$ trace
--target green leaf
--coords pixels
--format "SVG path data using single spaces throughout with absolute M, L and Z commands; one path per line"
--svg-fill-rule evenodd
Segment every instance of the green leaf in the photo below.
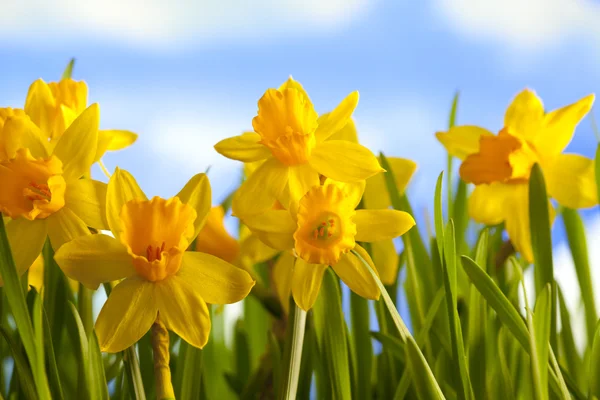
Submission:
M 427 400 L 436 399 L 445 399 L 445 398 L 426 361 L 419 348 L 412 337 L 408 335 L 406 343 L 406 353 L 407 365 L 411 372 L 413 384 L 419 399 Z
M 444 223 L 443 219 L 442 196 L 442 188 L 443 176 L 444 172 L 442 171 L 438 177 L 435 190 L 434 203 L 434 222 L 439 256 L 443 258 L 444 252 Z
M 507 360 L 506 348 L 505 347 L 506 341 L 510 339 L 507 336 L 505 327 L 500 327 L 497 338 L 498 345 L 497 350 L 498 359 L 500 366 L 500 371 L 499 375 L 501 379 L 499 387 L 499 391 L 501 391 L 500 398 L 508 400 L 510 399 L 514 399 L 514 387 L 510 371 Z
M 42 309 L 43 315 L 43 330 L 44 342 L 48 368 L 49 377 L 49 382 L 52 398 L 58 400 L 62 400 L 64 397 L 58 368 L 51 333 L 50 326 L 47 315 L 44 309 Z
M 564 208 L 562 214 L 569 245 L 571 251 L 584 305 L 586 322 L 588 344 L 593 342 L 597 318 L 598 319 L 592 284 L 588 255 L 585 230 L 581 217 L 576 210 Z
M 288 321 L 284 351 L 282 362 L 284 368 L 283 375 L 283 380 L 280 386 L 280 398 L 287 399 L 295 399 L 297 392 L 303 346 L 305 332 L 306 312 L 298 307 L 295 303 L 293 299 L 290 299 L 290 313 Z M 348 360 L 346 353 L 346 363 Z
M 597 378 L 600 376 L 600 323 L 598 323 L 595 334 L 592 346 L 590 358 L 588 379 L 589 383 L 589 398 L 593 398 L 593 395 L 600 400 L 600 379 Z
M 351 386 L 349 366 L 349 358 L 345 322 L 342 308 L 340 288 L 336 277 L 329 267 L 324 275 L 321 289 L 313 310 L 316 336 L 321 356 L 316 362 L 320 360 L 325 364 L 332 391 L 332 398 L 344 400 L 351 398 Z
M 449 154 L 447 154 L 447 192 L 448 214 L 448 218 L 454 217 L 453 211 L 452 178 L 452 165 L 453 157 Z M 451 129 L 455 124 L 459 98 L 459 92 L 457 91 L 453 98 L 450 114 L 449 113 L 448 129 Z
M 464 254 L 469 250 L 466 241 L 466 233 L 469 225 L 468 204 L 468 192 L 466 183 L 462 180 L 459 180 L 458 187 L 453 205 L 452 217 L 455 222 L 456 234 L 456 239 L 457 249 L 460 254 Z
M 62 78 L 60 79 L 69 79 L 72 77 L 72 73 L 74 66 L 75 62 L 75 58 L 71 58 L 62 75 Z
M 137 356 L 135 349 L 135 345 L 134 345 L 123 351 L 123 360 L 127 385 L 127 392 L 130 393 L 133 398 L 137 400 L 144 400 L 146 399 Z
M 283 363 L 281 351 L 278 341 L 273 332 L 269 332 L 269 345 L 272 362 L 274 393 L 279 393 L 282 382 L 282 371 Z M 298 386 L 301 388 L 301 385 Z
M 43 365 L 43 358 L 38 358 L 36 350 L 36 341 L 22 286 L 18 275 L 16 269 L 5 228 L 4 219 L 0 217 L 0 276 L 2 276 L 4 283 L 3 289 L 9 305 L 28 359 L 31 365 L 36 366 Z M 44 399 L 50 396 L 46 374 L 34 373 L 34 381 L 38 392 Z
M 536 293 L 542 291 L 547 284 L 551 285 L 551 303 L 551 326 L 550 341 L 553 348 L 556 348 L 557 341 L 556 332 L 556 289 L 554 283 L 554 279 L 552 251 L 551 227 L 549 205 L 545 182 L 542 170 L 539 164 L 534 164 L 531 173 L 529 184 L 529 204 L 530 226 L 532 245 L 534 257 L 534 277 Z
M 452 355 L 454 363 L 454 372 L 458 374 L 457 385 L 456 389 L 459 398 L 464 399 L 470 399 L 474 397 L 466 364 L 463 340 L 459 315 L 457 309 L 456 280 L 457 273 L 456 262 L 456 251 L 454 237 L 454 227 L 453 220 L 450 218 L 444 237 L 444 262 L 443 266 L 445 279 L 444 284 L 446 295 L 446 299 L 448 318 L 450 325 L 450 335 L 452 343 Z
M 94 395 L 91 397 L 97 399 L 108 400 L 109 398 L 102 356 L 96 334 L 93 330 L 89 336 L 88 345 L 89 355 L 88 359 L 90 363 L 89 368 L 89 380 L 92 384 L 92 388 Z
M 202 359 L 203 355 L 203 351 L 192 346 L 186 344 L 185 359 L 183 370 L 183 374 L 181 386 L 181 391 L 177 398 L 184 399 L 201 399 L 201 388 L 202 384 L 201 373 L 203 369 L 203 364 Z
M 11 352 L 14 362 L 16 372 L 22 388 L 27 399 L 33 400 L 38 399 L 35 389 L 35 385 L 31 371 L 26 359 L 21 351 L 21 347 L 14 341 L 13 341 L 9 333 L 4 327 L 0 325 L 0 332 L 7 344 Z
M 79 361 L 78 398 L 95 399 L 94 394 L 91 389 L 93 382 L 89 381 L 91 375 L 89 374 L 90 364 L 88 342 L 82 322 L 75 306 L 70 302 L 70 310 L 73 317 L 73 323 L 74 323 L 78 333 L 78 343 L 79 345 L 77 357 Z
M 371 397 L 371 382 L 370 378 L 372 373 L 373 351 L 369 329 L 370 317 L 368 300 L 361 297 L 353 292 L 350 292 L 350 299 L 351 322 L 352 334 L 352 349 L 356 363 L 356 373 L 354 377 L 354 381 L 357 386 L 355 396 L 362 399 L 366 399 Z
M 548 365 L 549 347 L 551 314 L 551 285 L 547 284 L 546 288 L 542 290 L 537 299 L 533 316 L 531 314 L 531 310 L 528 310 L 528 322 L 530 335 L 531 351 L 531 364 L 534 388 L 534 392 L 537 400 L 546 400 L 549 398 L 548 389 Z
M 236 378 L 241 382 L 247 382 L 249 378 L 251 369 L 251 365 L 249 341 L 244 322 L 240 319 L 236 322 L 234 334 L 234 348 L 235 364 Z

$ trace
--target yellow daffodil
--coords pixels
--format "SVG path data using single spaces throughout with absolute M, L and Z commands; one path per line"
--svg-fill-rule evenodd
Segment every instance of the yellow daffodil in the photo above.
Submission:
M 282 255 L 278 261 L 285 264 L 289 270 L 293 261 L 293 273 L 290 284 L 291 291 L 297 305 L 306 311 L 312 307 L 318 295 L 323 275 L 327 266 L 331 266 L 340 278 L 356 293 L 368 299 L 377 299 L 381 294 L 372 276 L 361 262 L 351 251 L 356 251 L 372 265 L 372 261 L 367 252 L 355 242 L 376 242 L 400 236 L 416 224 L 409 214 L 394 210 L 355 210 L 363 194 L 365 186 L 365 182 L 341 183 L 327 179 L 323 185 L 312 186 L 299 200 L 296 213 L 285 210 L 269 210 L 261 214 L 248 218 L 246 222 L 250 229 L 269 246 L 284 251 L 294 251 L 297 258 L 293 260 L 287 255 Z
M 28 285 L 32 286 L 39 292 L 42 288 L 44 284 L 44 272 L 45 268 L 43 256 L 39 255 L 31 266 L 28 270 Z M 79 286 L 78 282 L 68 278 L 69 286 L 75 294 L 78 290 Z
M 64 243 L 80 236 L 90 234 L 88 227 L 108 229 L 104 211 L 106 187 L 104 183 L 88 179 L 80 179 L 92 165 L 96 151 L 99 114 L 97 104 L 92 104 L 68 128 L 51 151 L 47 149 L 47 141 L 36 125 L 25 115 L 9 117 L 5 122 L 0 140 L 7 158 L 0 161 L 0 212 L 11 220 L 5 226 L 19 275 L 28 269 L 39 254 L 48 236 L 55 251 Z
M 112 291 L 97 319 L 96 329 L 101 349 L 108 352 L 118 352 L 136 343 L 150 328 L 160 313 L 160 321 L 169 329 L 194 346 L 201 348 L 207 343 L 211 325 L 207 304 L 225 304 L 239 301 L 247 296 L 255 282 L 248 273 L 210 254 L 185 250 L 205 225 L 211 203 L 210 185 L 205 174 L 195 175 L 176 196 L 167 200 L 156 196 L 149 201 L 133 177 L 125 171 L 117 169 L 109 181 L 107 192 L 107 220 L 115 238 L 101 234 L 82 237 L 64 245 L 56 254 L 55 258 L 66 275 L 95 290 L 100 283 L 123 279 Z
M 353 92 L 347 97 L 330 113 L 324 117 L 319 118 L 307 94 L 299 83 L 290 78 L 278 89 L 268 89 L 258 103 L 258 114 L 252 121 L 254 132 L 223 140 L 215 145 L 215 149 L 226 157 L 245 162 L 265 160 L 240 188 L 234 197 L 232 205 L 234 214 L 242 217 L 257 214 L 270 209 L 276 200 L 298 197 L 311 187 L 319 184 L 319 174 L 343 182 L 357 182 L 379 173 L 382 169 L 374 155 L 367 148 L 346 140 L 326 140 L 346 125 L 358 102 L 358 92 Z M 281 203 L 287 207 L 286 200 Z
M 37 80 L 30 86 L 25 104 L 24 111 L 49 139 L 51 146 L 55 143 L 70 125 L 87 107 L 88 89 L 87 84 L 83 81 L 78 81 L 69 78 L 56 82 L 47 83 L 41 79 Z M 106 151 L 120 150 L 134 143 L 137 138 L 136 134 L 123 130 L 98 130 L 98 142 L 94 161 L 98 161 Z
M 236 263 L 240 252 L 240 245 L 237 240 L 230 235 L 225 228 L 224 223 L 225 212 L 222 206 L 216 206 L 211 208 L 204 226 L 196 238 L 196 251 L 202 252 L 216 256 L 230 263 Z
M 466 182 L 477 185 L 468 202 L 470 216 L 477 222 L 492 225 L 504 222 L 511 241 L 527 261 L 533 262 L 533 255 L 530 236 L 528 184 L 531 168 L 536 162 L 540 165 L 544 173 L 549 195 L 562 205 L 572 208 L 587 208 L 598 204 L 593 161 L 580 155 L 562 153 L 571 140 L 577 125 L 592 107 L 595 95 L 590 95 L 568 106 L 546 113 L 541 101 L 533 91 L 526 89 L 517 95 L 506 111 L 503 129 L 496 136 L 482 127 L 470 126 L 457 126 L 446 132 L 440 132 L 436 135 L 450 154 L 461 159 L 460 176 Z M 552 214 L 554 210 L 549 204 Z

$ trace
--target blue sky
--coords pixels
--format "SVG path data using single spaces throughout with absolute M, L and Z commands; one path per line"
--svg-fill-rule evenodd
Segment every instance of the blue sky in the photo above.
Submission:
M 4 6 L 0 21 L 0 106 L 22 107 L 29 84 L 39 77 L 49 81 L 58 79 L 69 58 L 77 57 L 74 78 L 88 81 L 91 101 L 100 102 L 103 128 L 131 129 L 141 135 L 136 146 L 104 158 L 109 170 L 118 165 L 133 172 L 148 195 L 174 195 L 192 175 L 210 167 L 215 203 L 237 184 L 239 165 L 216 154 L 211 145 L 251 127 L 257 100 L 268 87 L 276 87 L 291 74 L 306 87 L 318 111 L 327 112 L 353 90 L 361 92 L 355 116 L 361 140 L 374 151 L 384 150 L 387 155 L 409 157 L 420 165 L 409 193 L 418 213 L 431 208 L 435 179 L 445 165 L 445 153 L 433 135 L 446 127 L 450 102 L 456 89 L 462 92 L 457 122 L 484 126 L 493 131 L 500 130 L 505 109 L 514 95 L 526 86 L 536 90 L 549 110 L 564 105 L 600 89 L 600 3 L 592 1 L 546 0 L 519 1 L 431 0 L 417 2 L 382 0 L 292 0 L 284 2 L 227 0 L 194 2 L 149 0 L 145 2 L 114 0 L 102 2 L 56 0 L 42 4 L 29 0 Z M 589 117 L 584 120 L 568 150 L 593 157 L 596 144 Z M 594 232 L 600 231 L 596 210 L 585 213 Z M 555 229 L 558 243 L 563 236 Z

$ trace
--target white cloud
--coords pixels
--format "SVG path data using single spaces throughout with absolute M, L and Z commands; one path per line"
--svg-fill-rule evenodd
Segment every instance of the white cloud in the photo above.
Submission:
M 115 40 L 148 48 L 181 48 L 184 44 L 200 42 L 213 42 L 225 39 L 241 39 L 250 40 L 266 37 L 276 37 L 283 34 L 309 34 L 316 32 L 334 30 L 361 16 L 374 2 L 366 0 L 292 0 L 288 1 L 268 0 L 175 0 L 171 1 L 157 0 L 106 0 L 101 2 L 90 0 L 55 0 L 51 1 L 26 0 L 20 1 L 4 2 L 0 16 L 0 33 L 5 39 L 72 40 L 83 37 Z
M 474 40 L 491 40 L 502 43 L 519 50 L 532 50 L 550 47 L 570 37 L 580 36 L 592 40 L 600 40 L 600 3 L 588 0 L 435 0 L 432 5 L 434 11 L 441 15 L 454 29 Z

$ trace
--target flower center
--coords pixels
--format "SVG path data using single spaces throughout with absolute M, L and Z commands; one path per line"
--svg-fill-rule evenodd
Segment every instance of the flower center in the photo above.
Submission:
M 288 88 L 283 90 L 269 89 L 258 102 L 258 115 L 252 120 L 254 129 L 261 137 L 261 143 L 270 149 L 273 155 L 285 165 L 296 165 L 306 163 L 316 142 L 314 132 L 318 125 L 318 116 L 311 102 L 302 92 L 292 88 Z
M 467 183 L 482 184 L 489 184 L 496 182 L 511 184 L 523 183 L 528 181 L 533 164 L 540 161 L 534 146 L 528 142 L 509 133 L 505 127 L 497 136 L 485 136 L 480 138 L 480 152 L 468 156 L 461 165 L 459 173 L 462 179 Z
M 120 239 L 132 257 L 134 266 L 138 275 L 149 281 L 159 281 L 177 273 L 180 267 L 183 254 L 189 245 L 194 232 L 193 224 L 197 216 L 196 212 L 191 206 L 184 204 L 176 197 L 166 200 L 155 196 L 152 200 L 133 200 L 126 203 L 123 207 L 120 214 L 122 230 L 120 234 Z
M 0 211 L 7 216 L 15 219 L 21 217 L 31 220 L 46 218 L 63 207 L 65 203 L 64 198 L 66 184 L 62 175 L 62 162 L 54 156 L 47 159 L 37 159 L 33 157 L 28 149 L 18 149 L 14 158 L 0 162 L 0 185 L 2 189 L 0 193 Z
M 294 234 L 296 254 L 309 263 L 333 265 L 337 263 L 341 255 L 351 250 L 355 245 L 356 227 L 352 219 L 355 214 L 353 205 L 344 192 L 335 185 L 314 186 L 300 201 L 298 211 L 298 226 Z

